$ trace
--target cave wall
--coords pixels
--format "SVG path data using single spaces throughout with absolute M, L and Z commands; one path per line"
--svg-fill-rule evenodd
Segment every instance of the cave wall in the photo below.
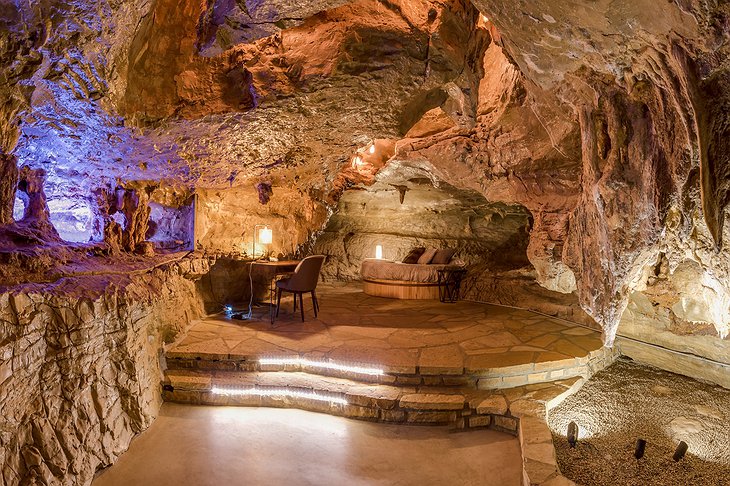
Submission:
M 279 185 L 275 183 L 268 190 L 262 189 L 269 199 L 262 203 L 256 185 L 231 189 L 220 189 L 198 190 L 195 214 L 196 247 L 214 254 L 241 255 L 251 256 L 254 251 L 254 225 L 265 224 L 272 228 L 272 244 L 264 246 L 257 242 L 256 256 L 268 253 L 282 257 L 293 256 L 301 245 L 309 241 L 314 231 L 326 223 L 328 212 L 323 195 L 307 194 L 283 184 Z
M 26 8 L 10 3 L 0 16 L 8 41 L 28 47 L 3 57 L 9 68 L 2 73 L 14 76 L 9 97 L 17 104 L 2 130 L 13 138 L 6 146 L 25 164 L 47 170 L 46 194 L 52 209 L 52 218 L 67 228 L 83 227 L 73 241 L 101 237 L 90 225 L 98 226 L 95 192 L 101 188 L 138 187 L 144 182 L 198 189 L 221 207 L 261 183 L 273 184 L 292 206 L 317 215 L 304 215 L 285 245 L 288 249 L 308 242 L 310 233 L 323 227 L 323 215 L 337 202 L 326 198 L 355 149 L 374 140 L 398 135 L 400 106 L 415 93 L 429 92 L 456 78 L 465 87 L 478 82 L 469 68 L 464 70 L 463 57 L 481 41 L 469 32 L 477 11 L 460 0 L 446 4 L 405 2 L 387 7 L 375 1 L 339 2 L 295 6 L 286 3 L 244 9 L 222 2 L 176 2 L 161 0 L 141 5 L 131 2 L 104 3 L 93 9 L 81 5 L 65 20 L 69 5 L 47 1 Z M 211 251 L 231 251 L 239 232 L 232 224 L 201 241 Z M 243 35 L 242 41 L 223 51 L 216 47 Z M 242 16 L 249 17 L 245 24 L 226 23 Z M 238 33 L 231 32 L 230 25 L 238 25 Z M 281 218 L 274 208 L 272 220 Z M 266 207 L 253 212 L 268 214 Z
M 725 94 L 708 88 L 720 84 L 727 71 L 727 6 L 708 2 L 671 2 L 668 6 L 630 2 L 598 2 L 589 8 L 581 2 L 521 2 L 475 1 L 496 39 L 484 55 L 485 75 L 480 85 L 475 133 L 451 129 L 399 142 L 397 156 L 428 159 L 440 177 L 459 187 L 475 187 L 490 199 L 522 204 L 530 210 L 535 220 L 527 252 L 541 287 L 577 296 L 581 307 L 603 327 L 607 344 L 612 342 L 630 296 L 640 283 L 645 268 L 664 253 L 672 271 L 688 259 L 701 266 L 700 280 L 712 282 L 723 311 L 702 313 L 721 339 L 727 325 L 723 296 L 727 291 L 727 248 L 721 244 L 726 205 L 713 216 L 706 204 L 716 204 L 726 177 L 711 177 L 717 187 L 709 189 L 703 178 L 728 166 L 728 155 L 719 150 L 721 143 L 708 141 L 707 131 L 722 130 L 707 112 L 709 104 L 725 106 Z M 705 149 L 715 150 L 711 165 L 705 158 Z
M 531 221 L 530 214 L 522 207 L 489 202 L 478 192 L 471 190 L 462 191 L 432 177 L 428 166 L 394 162 L 378 173 L 375 183 L 365 189 L 346 191 L 322 233 L 317 238 L 312 252 L 328 255 L 322 273 L 324 278 L 344 280 L 359 279 L 362 259 L 375 257 L 375 245 L 383 245 L 383 258 L 397 261 L 401 261 L 412 247 L 455 248 L 454 259 L 462 261 L 471 267 L 482 263 L 495 272 L 528 266 L 526 250 Z
M 703 278 L 716 282 L 727 291 L 727 249 L 722 246 L 723 215 L 727 210 L 723 194 L 726 178 L 718 175 L 728 168 L 728 155 L 721 150 L 722 143 L 709 141 L 722 132 L 712 106 L 725 106 L 728 94 L 710 88 L 719 86 L 727 76 L 728 5 L 714 2 L 671 2 L 666 5 L 653 2 L 599 2 L 589 7 L 579 2 L 532 2 L 527 6 L 494 1 L 474 1 L 499 29 L 504 48 L 529 83 L 572 107 L 580 127 L 581 169 L 577 203 L 569 212 L 568 230 L 562 238 L 561 260 L 576 274 L 577 292 L 582 306 L 603 326 L 610 344 L 633 289 L 639 285 L 643 269 L 665 253 L 672 271 L 687 258 L 701 264 Z M 711 323 L 720 337 L 727 323 L 714 317 Z
M 157 415 L 162 400 L 159 390 L 161 375 L 159 359 L 163 345 L 169 343 L 203 312 L 203 304 L 194 281 L 207 272 L 209 263 L 206 259 L 191 258 L 150 270 L 127 275 L 105 274 L 70 277 L 49 285 L 29 284 L 0 292 L 0 402 L 4 424 L 0 432 L 0 461 L 2 484 L 90 484 L 97 469 L 112 464 L 127 447 L 134 436 L 148 427 Z

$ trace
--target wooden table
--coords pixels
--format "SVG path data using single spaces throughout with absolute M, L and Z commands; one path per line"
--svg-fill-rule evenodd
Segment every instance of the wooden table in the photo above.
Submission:
M 269 295 L 270 299 L 269 303 L 270 321 L 273 325 L 275 311 L 274 302 L 276 294 L 276 282 L 279 277 L 289 274 L 295 270 L 300 261 L 301 260 L 287 260 L 277 261 L 255 260 L 251 262 L 252 267 L 251 272 L 254 266 L 260 267 L 270 274 Z

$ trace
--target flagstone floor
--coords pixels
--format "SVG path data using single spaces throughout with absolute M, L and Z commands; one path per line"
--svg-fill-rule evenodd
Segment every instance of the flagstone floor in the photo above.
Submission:
M 168 351 L 168 357 L 187 358 L 205 355 L 207 359 L 245 359 L 250 357 L 299 355 L 309 358 L 329 359 L 353 363 L 376 363 L 400 373 L 428 373 L 431 367 L 434 374 L 467 373 L 495 368 L 547 362 L 565 362 L 566 366 L 603 348 L 600 333 L 569 322 L 518 309 L 465 301 L 449 304 L 432 301 L 412 301 L 381 298 L 365 295 L 358 284 L 320 285 L 317 291 L 321 308 L 318 318 L 314 317 L 311 301 L 305 296 L 305 322 L 301 321 L 300 313 L 293 314 L 291 298 L 282 302 L 281 314 L 273 325 L 269 323 L 268 306 L 254 307 L 254 318 L 248 321 L 233 320 L 222 314 L 199 321 L 191 328 L 185 337 Z

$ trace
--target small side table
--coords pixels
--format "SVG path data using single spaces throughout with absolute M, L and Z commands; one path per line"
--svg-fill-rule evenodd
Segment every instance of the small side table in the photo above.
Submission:
M 455 268 L 449 269 L 437 270 L 439 291 L 439 298 L 441 302 L 449 303 L 453 303 L 457 301 L 459 297 L 461 282 L 467 271 L 465 268 Z

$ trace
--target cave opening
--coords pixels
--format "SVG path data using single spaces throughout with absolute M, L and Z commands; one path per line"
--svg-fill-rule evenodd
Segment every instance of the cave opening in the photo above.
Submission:
M 13 211 L 13 218 L 15 221 L 19 221 L 23 219 L 25 212 L 25 207 L 26 205 L 24 200 L 18 195 L 16 195 L 14 200 Z
M 50 222 L 58 233 L 62 240 L 72 243 L 88 243 L 94 241 L 100 241 L 100 236 L 96 228 L 99 226 L 98 217 L 91 204 L 84 200 L 60 198 L 48 199 L 48 205 L 50 217 Z

